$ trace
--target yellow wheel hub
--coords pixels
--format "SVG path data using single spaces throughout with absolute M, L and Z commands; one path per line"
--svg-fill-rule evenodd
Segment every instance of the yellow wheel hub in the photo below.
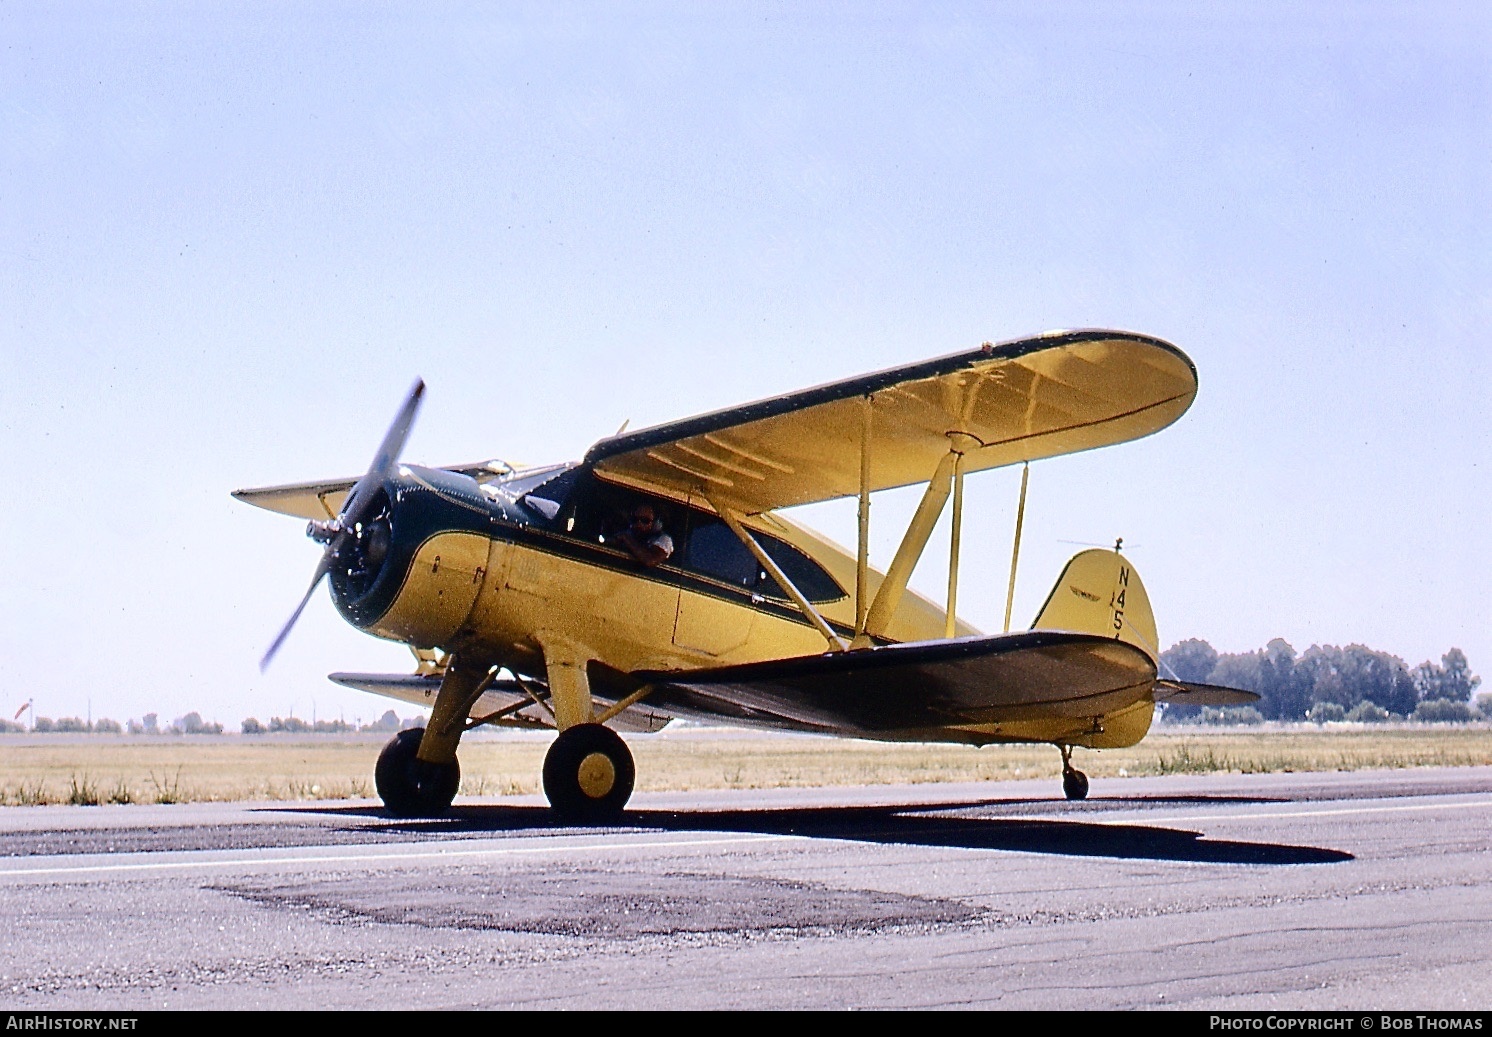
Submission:
M 615 765 L 605 753 L 594 752 L 587 755 L 581 762 L 578 769 L 578 783 L 581 789 L 589 798 L 600 799 L 610 793 L 615 784 L 617 775 Z

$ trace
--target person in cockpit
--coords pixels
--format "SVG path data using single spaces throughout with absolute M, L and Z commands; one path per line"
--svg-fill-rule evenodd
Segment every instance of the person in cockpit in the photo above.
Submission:
M 632 509 L 629 526 L 619 532 L 611 534 L 607 539 L 609 543 L 622 546 L 644 566 L 653 567 L 668 559 L 674 551 L 674 543 L 650 504 L 640 503 Z

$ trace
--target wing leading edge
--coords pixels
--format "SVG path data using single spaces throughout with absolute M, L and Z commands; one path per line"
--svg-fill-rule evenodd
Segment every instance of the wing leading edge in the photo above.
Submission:
M 655 685 L 648 703 L 665 711 L 829 732 L 876 737 L 954 727 L 1040 720 L 1084 721 L 1130 707 L 1150 696 L 1156 680 L 1156 665 L 1144 651 L 1112 638 L 1056 631 L 1030 632 L 889 645 L 861 650 L 684 672 L 637 672 L 632 678 Z
M 872 491 L 926 482 L 949 449 L 951 432 L 966 435 L 963 471 L 969 472 L 1095 448 L 1146 436 L 1174 422 L 1188 409 L 1197 389 L 1196 368 L 1183 352 L 1162 340 L 1126 332 L 1092 330 L 1058 333 L 982 348 L 862 376 L 601 440 L 592 447 L 585 459 L 603 478 L 681 499 L 702 492 L 751 514 L 858 494 L 866 397 L 871 397 L 870 487 Z

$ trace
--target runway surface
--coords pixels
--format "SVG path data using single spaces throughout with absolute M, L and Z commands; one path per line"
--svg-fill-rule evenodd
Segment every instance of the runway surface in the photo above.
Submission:
M 1184 777 L 1095 781 L 1092 800 L 1068 805 L 1051 782 L 638 795 L 624 825 L 600 830 L 558 827 L 536 798 L 466 803 L 441 822 L 399 822 L 352 803 L 9 808 L 0 811 L 0 911 L 8 922 L 0 963 L 0 987 L 7 1009 L 312 1008 L 895 1008 L 1484 1009 L 1492 1005 L 1491 767 L 1330 774 Z

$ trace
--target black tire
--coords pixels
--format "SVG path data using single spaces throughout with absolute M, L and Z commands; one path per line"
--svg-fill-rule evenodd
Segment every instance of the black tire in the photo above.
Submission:
M 447 812 L 459 788 L 460 782 L 460 769 L 458 761 L 454 759 L 447 764 L 431 764 L 416 757 L 424 732 L 424 728 L 412 728 L 401 731 L 390 740 L 381 752 L 375 768 L 375 787 L 387 810 L 396 817 L 439 817 Z
M 1083 772 L 1076 770 L 1067 770 L 1063 776 L 1063 791 L 1068 800 L 1076 801 L 1083 800 L 1087 797 L 1089 789 L 1089 782 L 1087 777 Z
M 632 755 L 625 743 L 614 731 L 599 724 L 581 724 L 561 732 L 547 753 L 543 769 L 544 791 L 556 815 L 567 820 L 595 823 L 613 820 L 621 814 L 632 792 L 635 779 L 635 767 Z

